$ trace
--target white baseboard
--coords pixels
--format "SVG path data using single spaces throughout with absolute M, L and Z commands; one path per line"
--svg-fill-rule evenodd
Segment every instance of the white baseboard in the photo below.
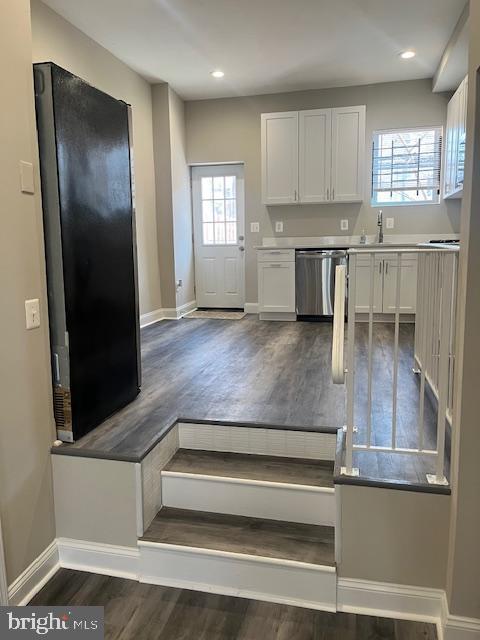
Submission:
M 60 567 L 163 585 L 283 603 L 298 606 L 335 611 L 334 589 L 335 569 L 325 567 L 315 571 L 299 563 L 252 557 L 239 558 L 229 553 L 195 549 L 141 542 L 139 547 L 125 547 L 64 538 L 57 538 L 15 580 L 8 588 L 9 603 L 12 607 L 26 605 L 54 575 Z M 439 640 L 480 640 L 480 620 L 456 615 L 449 613 L 446 595 L 443 590 L 339 577 L 336 587 L 336 611 L 428 622 L 437 624 Z M 197 579 L 202 575 L 216 575 L 215 585 Z M 197 563 L 204 563 L 201 571 L 194 570 Z M 240 582 L 229 585 L 232 576 Z M 263 565 L 266 570 L 263 575 L 258 571 Z M 292 581 L 299 580 L 292 590 Z M 310 599 L 315 592 L 316 600 Z M 236 564 L 236 572 L 231 570 Z
M 155 310 L 141 315 L 140 318 L 140 327 L 143 328 L 160 321 L 165 318 L 163 309 L 160 308 Z
M 180 306 L 176 308 L 176 316 L 178 320 L 188 313 L 196 309 L 197 309 L 197 304 L 196 300 L 193 300 Z
M 245 313 L 250 314 L 258 314 L 258 303 L 245 303 L 244 305 L 244 309 Z
M 139 580 L 146 583 L 178 587 L 220 594 L 251 598 L 335 612 L 336 595 L 336 573 L 334 567 L 307 564 L 299 562 L 247 555 L 230 552 L 143 541 L 140 541 Z
M 127 547 L 63 538 L 57 538 L 60 567 L 66 568 L 135 580 L 138 579 L 138 565 L 139 553 L 137 547 Z
M 14 606 L 21 606 L 27 604 L 40 590 L 56 572 L 59 567 L 59 558 L 56 540 L 54 540 L 14 581 L 8 588 L 9 605 Z
M 411 620 L 423 621 L 437 623 L 442 619 L 442 602 L 444 590 L 425 588 L 347 578 L 339 578 L 337 585 L 337 610 L 344 612 Z
M 454 615 L 450 614 L 446 594 L 443 592 L 442 607 L 442 618 L 441 631 L 439 634 L 439 640 L 480 640 L 480 620 L 461 616 Z
M 160 308 L 150 312 L 140 315 L 140 327 L 143 328 L 165 319 L 179 319 L 191 311 L 195 310 L 197 307 L 196 299 L 185 304 L 175 308 Z

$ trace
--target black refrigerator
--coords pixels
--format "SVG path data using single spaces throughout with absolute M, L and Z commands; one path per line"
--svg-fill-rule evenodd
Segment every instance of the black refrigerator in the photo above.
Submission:
M 106 94 L 52 63 L 34 64 L 35 96 L 39 147 L 46 259 L 54 408 L 58 439 L 72 443 L 93 429 L 109 416 L 135 398 L 140 388 L 138 292 L 137 285 L 130 109 L 128 105 Z

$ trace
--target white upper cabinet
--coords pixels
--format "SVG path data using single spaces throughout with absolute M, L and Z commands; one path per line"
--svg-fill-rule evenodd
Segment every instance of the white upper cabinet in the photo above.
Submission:
M 299 185 L 300 201 L 306 203 L 319 203 L 328 201 L 330 197 L 331 169 L 331 109 L 319 109 L 299 112 Z
M 366 106 L 362 106 L 266 114 L 262 114 L 262 187 L 263 201 L 265 205 L 300 203 L 359 202 L 363 199 L 365 152 L 365 122 Z
M 293 203 L 297 201 L 298 193 L 298 112 L 281 112 L 283 113 L 262 114 L 261 127 L 262 147 L 262 188 L 263 202 L 268 205 Z
M 468 75 L 462 82 L 457 90 L 449 102 L 447 110 L 447 122 L 445 136 L 444 167 L 444 179 L 443 192 L 444 198 L 461 197 L 463 192 L 464 165 L 465 159 L 466 125 L 466 119 L 468 92 Z
M 338 108 L 332 110 L 332 186 L 331 199 L 336 202 L 355 202 L 363 200 L 365 147 L 365 120 L 366 110 L 365 106 Z

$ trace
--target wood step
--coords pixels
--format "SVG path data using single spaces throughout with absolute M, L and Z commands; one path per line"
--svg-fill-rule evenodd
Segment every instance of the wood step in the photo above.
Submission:
M 285 483 L 330 488 L 334 488 L 333 478 L 334 462 L 330 461 L 248 454 L 226 452 L 179 449 L 163 470 L 172 472 L 255 480 L 276 483 Z
M 140 540 L 151 542 L 185 546 L 272 558 L 333 567 L 335 563 L 334 544 L 334 527 L 274 521 L 265 519 L 163 507 L 159 512 Z
M 142 582 L 230 595 L 331 611 L 336 611 L 336 573 L 334 557 L 334 531 L 332 527 L 309 525 L 214 513 L 193 511 L 163 507 L 138 543 L 139 553 L 139 580 Z
M 334 526 L 336 509 L 333 481 L 333 462 L 224 452 L 180 449 L 161 472 L 162 496 L 163 506 L 185 509 L 319 525 Z

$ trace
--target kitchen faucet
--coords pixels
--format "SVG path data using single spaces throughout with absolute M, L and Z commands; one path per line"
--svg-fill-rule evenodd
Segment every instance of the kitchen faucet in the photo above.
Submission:
M 377 242 L 381 244 L 384 240 L 383 227 L 383 211 L 379 210 L 377 218 L 378 234 L 378 238 Z

